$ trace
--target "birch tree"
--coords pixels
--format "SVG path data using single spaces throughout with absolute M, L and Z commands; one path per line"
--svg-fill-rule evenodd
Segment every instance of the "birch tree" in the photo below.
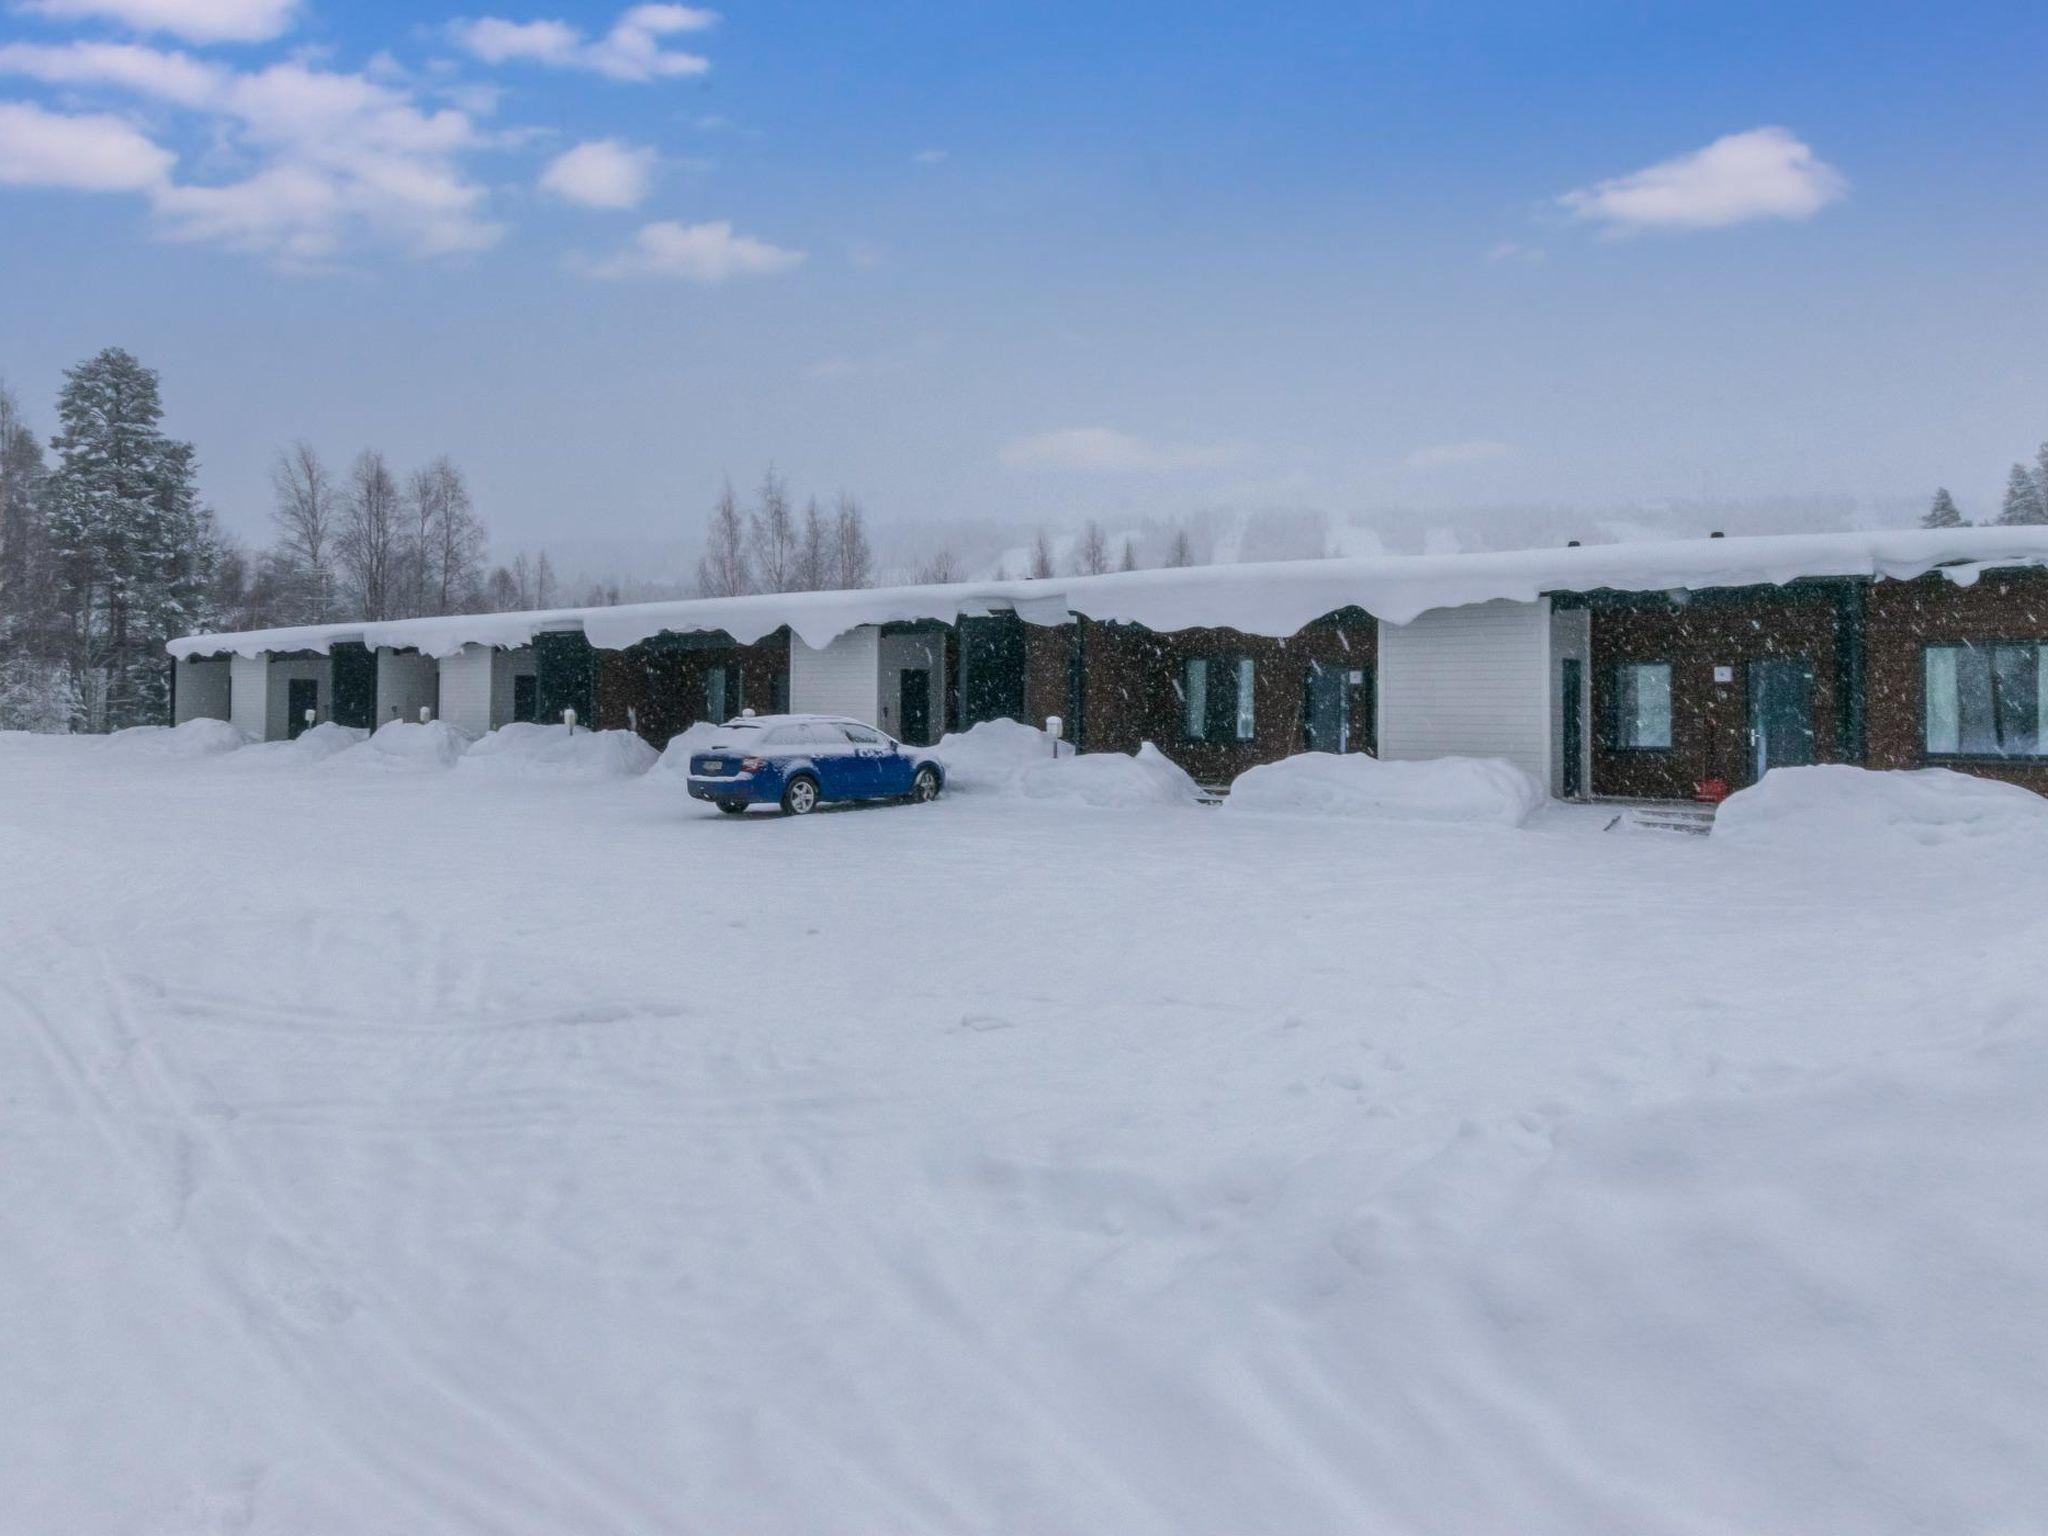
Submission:
M 403 508 L 399 488 L 381 452 L 365 448 L 352 463 L 341 499 L 341 515 L 336 538 L 336 556 L 355 618 L 375 621 L 398 616 L 405 533 Z
M 713 510 L 707 530 L 706 546 L 698 564 L 697 583 L 699 596 L 724 597 L 743 595 L 755 590 L 749 565 L 745 526 L 729 481 Z
M 335 551 L 341 512 L 331 474 L 313 446 L 302 440 L 277 453 L 271 471 L 275 499 L 271 519 L 278 532 L 278 549 L 297 589 L 288 605 L 292 622 L 319 623 L 332 618 L 336 596 Z

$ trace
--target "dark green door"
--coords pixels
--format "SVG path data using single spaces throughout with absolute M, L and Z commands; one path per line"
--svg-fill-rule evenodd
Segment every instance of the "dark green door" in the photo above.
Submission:
M 331 714 L 335 722 L 352 728 L 373 729 L 377 724 L 377 664 L 375 655 L 361 642 L 337 642 L 331 649 L 332 686 Z
M 535 722 L 538 716 L 538 677 L 533 674 L 515 674 L 513 681 L 512 719 L 516 722 Z
M 1314 752 L 1341 753 L 1347 750 L 1350 736 L 1348 672 L 1312 661 L 1305 683 L 1304 734 L 1306 750 Z
M 1749 664 L 1750 749 L 1752 775 L 1758 779 L 1773 768 L 1810 765 L 1814 760 L 1814 726 L 1812 708 L 1813 670 L 1804 658 L 1766 658 Z
M 962 728 L 997 718 L 1024 719 L 1025 643 L 1023 622 L 1013 612 L 992 615 L 962 618 L 959 629 L 959 720 Z
M 316 679 L 298 678 L 287 680 L 287 739 L 295 739 L 310 727 L 309 716 L 317 716 L 318 687 Z
M 1583 696 L 1583 663 L 1577 659 L 1564 659 L 1560 666 L 1561 713 L 1562 791 L 1565 799 L 1577 799 L 1585 796 Z
M 927 669 L 903 670 L 900 676 L 900 721 L 903 741 L 913 745 L 930 745 L 931 711 L 931 674 Z

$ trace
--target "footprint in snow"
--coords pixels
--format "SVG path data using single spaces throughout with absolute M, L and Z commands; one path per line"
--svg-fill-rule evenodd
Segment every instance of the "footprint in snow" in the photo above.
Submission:
M 992 1014 L 968 1013 L 960 1018 L 957 1028 L 977 1032 L 986 1032 L 1006 1029 L 1014 1027 L 1014 1021 Z

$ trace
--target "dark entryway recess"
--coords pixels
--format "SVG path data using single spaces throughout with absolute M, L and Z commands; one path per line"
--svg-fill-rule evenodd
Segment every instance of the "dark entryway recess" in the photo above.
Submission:
M 1348 750 L 1350 742 L 1351 689 L 1349 668 L 1311 660 L 1304 683 L 1304 747 L 1311 752 L 1342 753 Z
M 1565 799 L 1578 799 L 1585 795 L 1584 715 L 1583 698 L 1583 663 L 1577 659 L 1563 659 L 1560 665 L 1560 680 L 1562 715 L 1562 792 Z
M 912 745 L 929 745 L 931 740 L 931 672 L 925 669 L 905 669 L 900 674 L 900 718 L 903 740 Z
M 513 679 L 512 718 L 514 722 L 534 722 L 537 718 L 537 677 L 533 674 L 516 674 Z
M 332 675 L 332 717 L 336 723 L 353 728 L 369 729 L 375 727 L 377 667 L 375 655 L 361 642 L 339 642 L 331 647 Z
M 318 686 L 316 680 L 311 678 L 287 679 L 287 739 L 296 739 L 309 728 L 308 714 L 317 715 Z
M 534 637 L 537 719 L 544 723 L 560 723 L 564 710 L 575 709 L 578 724 L 595 724 L 595 660 L 593 648 L 581 633 L 565 632 L 543 632 Z
M 1024 719 L 1025 639 L 1022 620 L 1013 612 L 961 619 L 959 630 L 959 698 L 958 723 L 961 728 L 997 718 Z
M 1748 670 L 1750 773 L 1755 779 L 1774 768 L 1810 765 L 1815 759 L 1815 733 L 1812 709 L 1813 667 L 1800 657 L 1775 657 L 1751 661 Z

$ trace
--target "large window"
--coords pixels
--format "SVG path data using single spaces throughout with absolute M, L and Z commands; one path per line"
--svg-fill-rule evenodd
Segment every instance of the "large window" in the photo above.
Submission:
M 1666 750 L 1672 746 L 1672 666 L 1666 662 L 1632 662 L 1618 664 L 1613 672 L 1614 706 L 1610 746 L 1627 750 Z
M 1192 658 L 1185 662 L 1182 683 L 1185 735 L 1193 741 L 1248 741 L 1254 736 L 1254 663 L 1250 658 Z
M 2030 643 L 1928 646 L 1925 651 L 1925 751 L 1931 756 L 2048 757 L 2048 645 Z

